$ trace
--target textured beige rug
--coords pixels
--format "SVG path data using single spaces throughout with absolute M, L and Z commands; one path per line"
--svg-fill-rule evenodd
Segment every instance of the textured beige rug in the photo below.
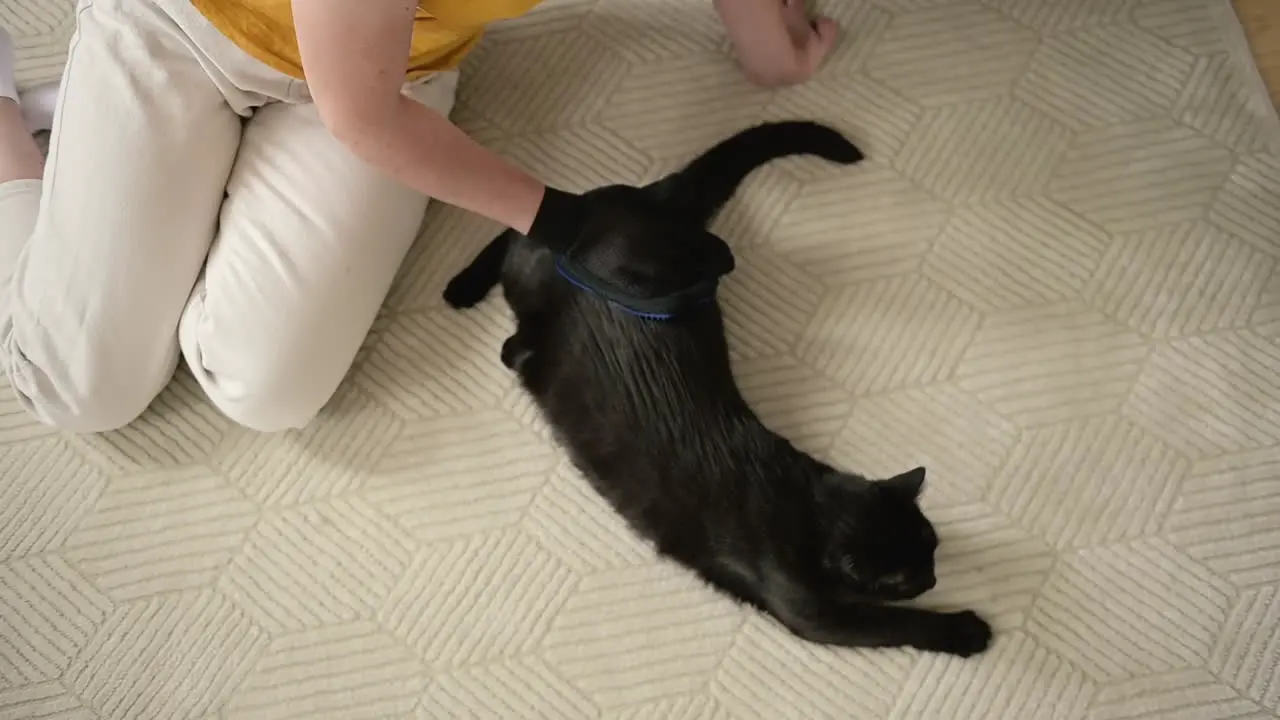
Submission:
M 267 438 L 237 430 L 217 415 L 183 375 L 135 427 L 100 438 L 63 437 L 29 423 L 6 390 L 0 391 L 0 719 L 17 718 L 870 718 L 969 720 L 1275 717 L 1280 697 L 1280 132 L 1225 0 L 836 0 L 826 3 L 850 31 L 832 64 L 809 86 L 777 93 L 749 89 L 737 76 L 706 0 L 561 1 L 495 32 L 468 68 L 458 119 L 472 133 L 554 181 L 575 187 L 652 178 L 759 118 L 819 118 L 857 137 L 871 159 L 852 171 L 792 160 L 756 174 L 718 228 L 739 248 L 740 266 L 723 291 L 741 385 L 766 419 L 808 449 L 870 474 L 928 465 L 927 507 L 943 533 L 936 605 L 972 605 L 994 618 L 999 638 L 989 655 L 968 662 L 907 652 L 837 652 L 804 645 L 652 557 L 569 470 L 496 357 L 509 322 L 500 301 L 463 317 L 440 304 L 442 284 L 496 228 L 438 206 L 355 371 L 324 416 L 307 432 Z M 0 20 L 21 32 L 26 82 L 55 73 L 71 15 L 65 0 L 0 0 Z

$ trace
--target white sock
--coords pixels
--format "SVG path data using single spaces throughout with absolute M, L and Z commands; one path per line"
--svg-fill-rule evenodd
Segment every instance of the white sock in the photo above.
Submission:
M 15 54 L 12 39 L 6 30 L 0 27 L 0 98 L 8 98 L 18 103 L 24 115 L 28 128 L 33 134 L 51 129 L 58 96 L 59 83 L 55 82 L 35 87 L 19 93 L 16 87 L 15 72 Z
M 60 86 L 58 82 L 38 86 L 22 92 L 19 104 L 24 114 L 29 130 L 34 133 L 51 130 Z
M 19 101 L 15 78 L 15 57 L 12 39 L 9 34 L 4 28 L 0 28 L 0 98 L 7 98 L 15 101 Z

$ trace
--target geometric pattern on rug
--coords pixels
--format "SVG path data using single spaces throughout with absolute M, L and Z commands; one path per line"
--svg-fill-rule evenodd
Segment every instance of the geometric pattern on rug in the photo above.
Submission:
M 721 291 L 739 384 L 765 421 L 807 450 L 849 469 L 880 476 L 925 464 L 931 478 L 922 503 L 941 531 L 938 586 L 921 604 L 979 609 L 998 630 L 991 651 L 969 661 L 908 651 L 838 651 L 805 644 L 653 556 L 568 465 L 497 356 L 512 320 L 497 296 L 466 315 L 449 311 L 439 298 L 445 282 L 498 230 L 491 222 L 436 204 L 349 379 L 308 430 L 268 436 L 237 429 L 209 406 L 184 370 L 144 417 L 122 431 L 87 438 L 57 433 L 28 420 L 7 386 L 0 391 L 0 718 L 736 718 L 994 719 L 1269 718 L 1280 712 L 1280 129 L 1226 0 L 843 0 L 825 3 L 846 32 L 828 65 L 805 87 L 773 91 L 750 88 L 738 74 L 710 3 L 700 0 L 562 0 L 494 29 L 466 66 L 455 120 L 470 133 L 551 183 L 573 189 L 654 180 L 735 131 L 765 119 L 819 119 L 849 133 L 869 158 L 852 169 L 792 158 L 757 171 L 715 226 L 740 258 Z M 24 84 L 56 77 L 73 19 L 69 2 L 0 0 L 0 22 L 16 32 Z

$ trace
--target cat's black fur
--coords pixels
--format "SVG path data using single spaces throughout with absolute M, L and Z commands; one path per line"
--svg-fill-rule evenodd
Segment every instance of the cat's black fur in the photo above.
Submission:
M 921 467 L 887 480 L 874 481 L 836 469 L 804 453 L 763 425 L 742 397 L 733 378 L 720 308 L 712 301 L 668 321 L 643 320 L 567 283 L 554 269 L 551 250 L 511 231 L 496 238 L 447 286 L 446 301 L 457 308 L 475 306 L 499 281 L 518 322 L 517 332 L 502 347 L 502 362 L 516 371 L 579 469 L 636 531 L 654 543 L 660 553 L 685 565 L 721 591 L 772 615 L 796 635 L 818 643 L 852 647 L 908 647 L 966 656 L 985 651 L 992 637 L 989 625 L 973 611 L 945 613 L 884 603 L 911 599 L 934 587 L 935 530 L 916 504 L 926 473 Z M 813 154 L 844 165 L 859 162 L 863 154 L 838 132 L 812 122 L 785 122 L 755 126 L 719 144 L 679 172 L 643 189 L 606 187 L 591 192 L 603 206 L 623 192 L 644 192 L 667 213 L 707 226 L 746 176 L 759 166 L 786 155 Z M 577 254 L 596 274 L 636 293 L 660 295 L 733 269 L 731 249 L 712 233 L 670 234 L 669 225 L 620 203 L 607 228 L 586 230 Z

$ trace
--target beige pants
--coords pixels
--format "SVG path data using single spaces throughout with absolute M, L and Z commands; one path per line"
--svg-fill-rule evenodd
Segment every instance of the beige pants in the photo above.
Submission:
M 0 184 L 0 357 L 22 402 L 40 421 L 73 431 L 96 432 L 125 426 L 141 414 L 170 379 L 181 354 L 217 408 L 245 427 L 266 431 L 303 427 L 333 395 L 363 341 L 423 218 L 427 198 L 377 172 L 349 153 L 324 128 L 303 84 L 258 63 L 215 30 L 184 0 L 81 0 L 44 180 Z M 453 107 L 457 73 L 443 73 L 404 91 L 420 102 L 447 115 Z

